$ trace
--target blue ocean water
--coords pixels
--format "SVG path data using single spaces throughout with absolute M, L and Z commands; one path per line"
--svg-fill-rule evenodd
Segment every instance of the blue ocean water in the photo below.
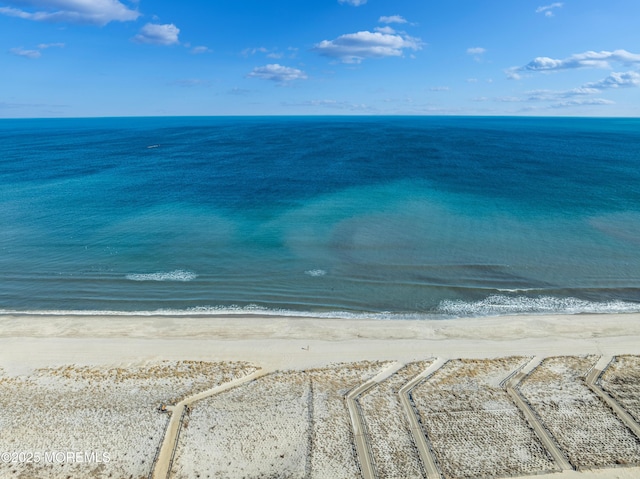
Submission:
M 640 119 L 425 117 L 184 117 L 180 118 L 135 118 L 0 120 L 0 311 L 39 312 L 79 311 L 205 313 L 246 311 L 333 316 L 355 315 L 386 318 L 447 317 L 518 313 L 640 312 Z

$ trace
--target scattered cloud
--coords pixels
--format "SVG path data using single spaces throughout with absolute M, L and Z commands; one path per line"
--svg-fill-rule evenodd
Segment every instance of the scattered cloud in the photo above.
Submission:
M 430 87 L 429 89 L 430 91 L 439 92 L 448 91 L 451 89 L 447 86 L 437 86 L 433 87 Z
M 287 84 L 292 81 L 307 79 L 307 75 L 302 71 L 298 69 L 290 67 L 286 67 L 278 64 L 270 64 L 263 66 L 254 68 L 248 75 L 249 78 L 256 78 L 273 81 L 279 84 Z
M 581 99 L 569 100 L 552 104 L 548 107 L 556 109 L 559 108 L 564 108 L 577 106 L 594 105 L 610 105 L 615 104 L 615 102 L 608 100 L 600 98 L 594 98 L 592 99 Z
M 520 97 L 516 96 L 494 97 L 496 98 L 478 97 L 471 100 L 478 102 L 483 102 L 490 101 L 504 103 L 529 103 L 533 102 L 540 103 L 548 103 L 545 105 L 536 106 L 529 104 L 519 111 L 528 111 L 550 109 L 556 109 L 586 106 L 599 106 L 616 104 L 613 101 L 602 98 L 588 98 L 580 97 L 580 95 L 587 95 L 594 92 L 600 92 L 596 90 L 592 92 L 586 91 L 581 92 L 578 89 L 563 91 L 537 90 L 525 92 L 525 96 Z
M 467 49 L 466 52 L 469 55 L 473 55 L 475 61 L 480 62 L 482 61 L 482 56 L 486 51 L 486 49 L 482 47 L 473 47 Z
M 470 55 L 481 55 L 485 53 L 486 51 L 486 49 L 481 47 L 474 47 L 472 48 L 468 48 L 466 52 Z
M 530 100 L 526 98 L 522 98 L 514 96 L 505 96 L 503 97 L 498 97 L 494 99 L 496 101 L 506 103 L 511 103 L 524 102 Z
M 180 29 L 173 24 L 155 24 L 147 23 L 133 39 L 134 42 L 140 43 L 162 45 L 170 45 L 179 43 L 178 34 L 179 36 Z
M 512 67 L 505 70 L 504 71 L 505 74 L 508 79 L 515 80 L 519 80 L 523 77 L 519 73 L 520 67 Z
M 22 47 L 13 48 L 9 50 L 9 54 L 10 53 L 17 56 L 21 56 L 26 58 L 35 59 L 40 58 L 42 54 L 42 50 L 55 47 L 58 48 L 62 48 L 66 45 L 63 43 L 55 43 L 43 44 L 45 43 L 37 45 L 36 49 L 25 49 Z
M 16 56 L 21 56 L 27 58 L 34 59 L 38 58 L 42 55 L 41 54 L 40 50 L 33 50 L 25 49 L 21 47 L 16 47 L 18 48 L 13 48 L 9 50 L 10 53 Z
M 358 6 L 366 4 L 367 0 L 339 0 L 337 1 L 341 4 L 346 4 L 354 6 Z
M 241 51 L 241 56 L 248 57 L 260 53 L 271 59 L 280 59 L 285 57 L 286 53 L 278 50 L 277 48 L 256 47 L 258 48 L 247 48 Z M 290 52 L 288 55 L 289 58 L 294 58 L 297 52 L 297 48 L 290 47 L 286 50 Z
M 406 19 L 399 15 L 393 15 L 391 16 L 381 16 L 378 21 L 380 23 L 384 23 L 388 24 L 393 23 L 403 24 L 408 23 Z
M 114 21 L 135 21 L 141 14 L 136 10 L 132 10 L 117 0 L 6 0 L 2 2 L 11 6 L 5 7 L 0 7 L 0 14 L 36 21 L 90 24 L 102 26 Z
M 242 50 L 241 55 L 247 57 L 253 55 L 257 53 L 268 53 L 269 51 L 267 48 L 263 47 L 258 47 L 256 48 L 246 48 Z
M 586 105 L 610 105 L 615 103 L 611 100 L 593 97 L 593 95 L 601 94 L 605 90 L 611 89 L 640 87 L 640 73 L 633 71 L 627 72 L 614 72 L 600 81 L 586 83 L 579 87 L 566 90 L 554 90 L 542 89 L 527 91 L 523 97 L 507 97 L 495 98 L 494 101 L 507 102 L 549 102 L 548 108 L 561 108 Z
M 212 52 L 212 50 L 205 46 L 195 46 L 197 47 L 193 47 L 190 52 L 193 54 L 201 54 L 208 53 Z
M 385 34 L 395 34 L 396 32 L 396 30 L 389 26 L 386 26 L 382 27 L 377 27 L 376 26 L 375 31 L 378 32 Z
M 469 83 L 477 83 L 478 81 L 478 79 L 476 78 L 470 78 L 466 79 L 466 82 Z
M 420 39 L 411 37 L 407 35 L 393 34 L 378 32 L 361 31 L 356 33 L 343 35 L 333 40 L 324 40 L 314 46 L 314 50 L 322 55 L 338 59 L 344 63 L 358 63 L 367 58 L 381 58 L 393 56 L 402 56 L 405 49 L 418 50 L 422 48 L 422 43 Z
M 600 90 L 607 89 L 613 89 L 629 87 L 640 87 L 640 73 L 630 71 L 622 73 L 614 72 L 604 79 L 597 82 L 587 83 L 584 87 L 588 89 Z
M 583 87 L 574 88 L 563 92 L 563 96 L 567 97 L 579 95 L 587 95 L 599 93 L 600 91 L 599 89 L 586 87 L 587 86 L 581 86 Z
M 625 50 L 617 50 L 613 51 L 603 51 L 599 52 L 591 51 L 573 55 L 564 59 L 554 59 L 547 57 L 538 57 L 522 67 L 515 67 L 507 70 L 507 75 L 517 79 L 520 78 L 519 72 L 546 72 L 570 69 L 585 68 L 611 68 L 611 63 L 614 62 L 627 65 L 634 64 L 640 64 L 640 54 L 631 53 Z
M 345 101 L 340 101 L 328 99 L 321 99 L 319 100 L 312 100 L 294 103 L 286 102 L 282 103 L 283 106 L 290 107 L 320 107 L 334 109 L 354 111 L 373 111 L 376 109 L 363 103 L 356 103 Z
M 528 96 L 520 101 L 556 101 L 562 98 L 569 98 L 579 96 L 590 95 L 600 93 L 598 89 L 580 87 L 574 89 L 558 91 L 542 89 L 538 90 L 532 90 L 524 93 Z
M 233 95 L 246 95 L 250 93 L 250 90 L 244 89 L 238 87 L 234 87 L 227 91 L 228 94 Z
M 47 43 L 49 44 L 42 43 L 37 46 L 38 49 L 42 50 L 50 48 L 63 48 L 65 47 L 65 43 L 58 42 L 56 43 Z
M 536 9 L 536 13 L 544 13 L 545 16 L 550 17 L 554 16 L 553 10 L 559 8 L 563 7 L 563 3 L 557 2 L 552 4 L 544 6 L 541 6 Z

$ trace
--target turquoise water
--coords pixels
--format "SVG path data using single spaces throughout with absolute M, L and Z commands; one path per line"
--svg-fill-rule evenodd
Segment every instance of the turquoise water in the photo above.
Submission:
M 334 316 L 359 315 L 389 318 L 470 316 L 508 313 L 640 311 L 640 119 L 396 117 L 269 117 L 265 118 L 148 118 L 0 120 L 0 311 L 169 312 L 176 313 L 253 311 Z

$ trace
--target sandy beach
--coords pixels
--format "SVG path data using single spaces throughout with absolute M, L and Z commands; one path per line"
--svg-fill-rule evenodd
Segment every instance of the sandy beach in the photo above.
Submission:
M 405 469 L 407 477 L 522 477 L 630 478 L 639 476 L 640 441 L 628 424 L 637 421 L 637 403 L 632 400 L 637 383 L 640 348 L 640 314 L 492 317 L 448 320 L 394 321 L 239 315 L 215 316 L 160 316 L 7 315 L 0 317 L 0 453 L 5 453 L 0 477 L 185 477 L 399 477 Z M 8 461 L 7 452 L 107 451 L 110 461 L 82 461 L 42 464 Z M 617 435 L 583 443 L 579 432 L 562 425 L 567 415 L 555 415 L 546 405 L 555 402 L 594 426 L 588 431 L 595 437 L 602 428 Z M 450 432 L 451 423 L 469 429 L 469 424 L 483 424 L 493 432 L 467 433 L 463 441 Z M 427 447 L 421 449 L 409 408 L 414 408 Z M 622 407 L 615 415 L 598 393 Z M 621 443 L 609 454 L 602 442 Z M 490 449 L 496 457 L 478 461 Z M 156 411 L 164 403 L 169 413 Z
M 126 364 L 132 361 L 167 359 L 236 360 L 259 362 L 263 368 L 301 368 L 322 365 L 329 361 L 348 361 L 389 359 L 405 361 L 417 360 L 429 356 L 458 357 L 490 357 L 518 354 L 549 356 L 559 354 L 636 354 L 640 352 L 640 314 L 611 314 L 601 315 L 514 316 L 446 320 L 386 321 L 267 316 L 92 316 L 72 315 L 56 316 L 8 315 L 0 318 L 0 364 L 7 371 L 27 371 L 31 368 L 73 363 L 82 364 Z

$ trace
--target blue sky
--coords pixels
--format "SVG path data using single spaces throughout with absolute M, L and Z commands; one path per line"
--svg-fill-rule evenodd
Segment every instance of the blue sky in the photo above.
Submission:
M 0 0 L 0 118 L 42 117 L 194 115 L 334 115 L 348 114 L 640 116 L 640 0 L 629 0 L 273 0 Z

